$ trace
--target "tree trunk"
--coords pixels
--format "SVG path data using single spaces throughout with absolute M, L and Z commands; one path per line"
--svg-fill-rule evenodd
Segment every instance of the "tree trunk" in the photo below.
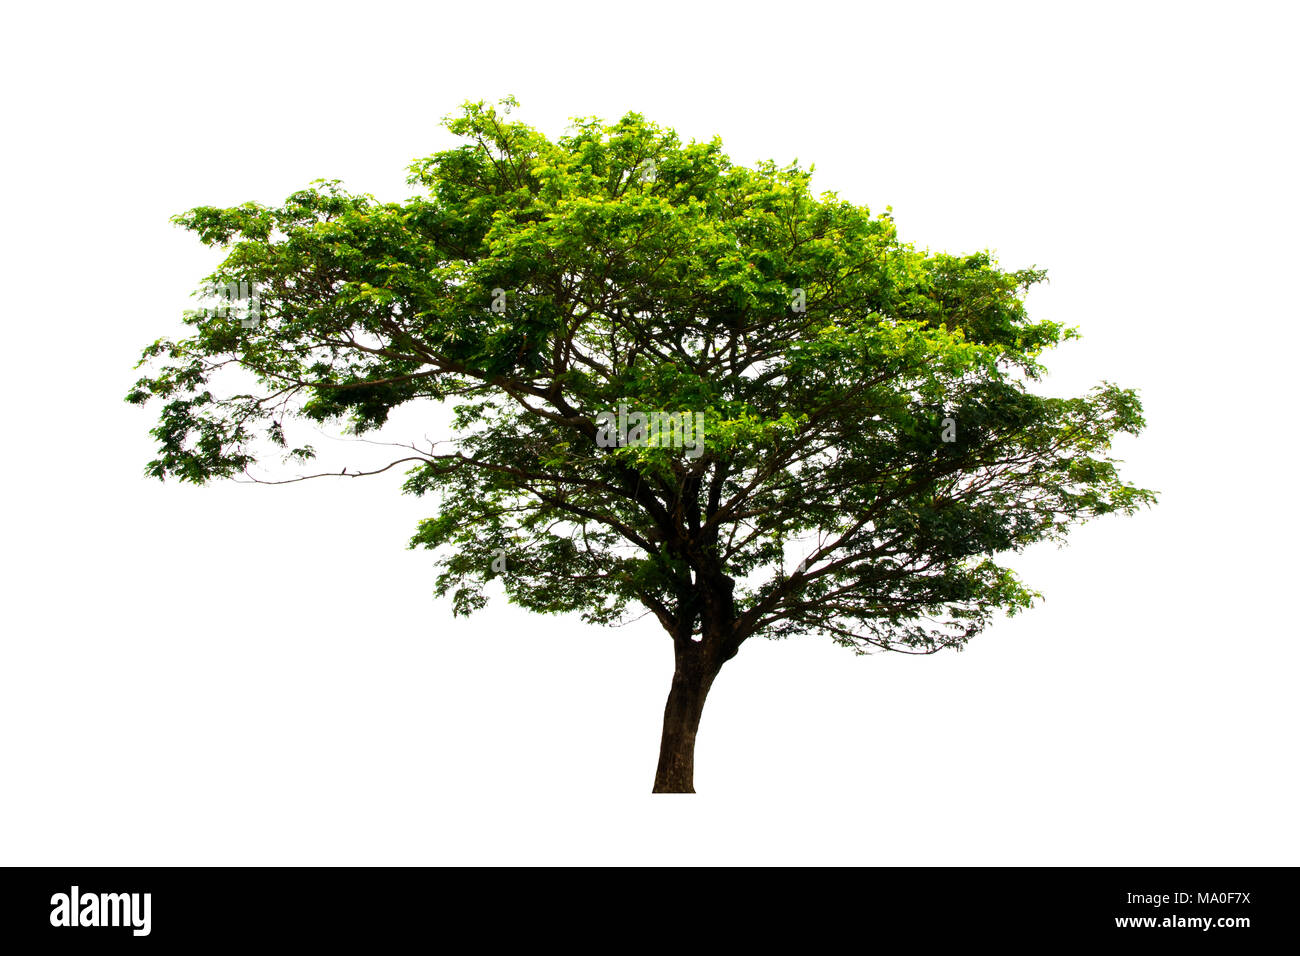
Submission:
M 695 741 L 706 696 L 721 665 L 709 660 L 705 648 L 696 643 L 689 647 L 678 649 L 676 656 L 676 666 L 665 710 L 659 761 L 653 791 L 657 793 L 694 793 L 693 776 Z

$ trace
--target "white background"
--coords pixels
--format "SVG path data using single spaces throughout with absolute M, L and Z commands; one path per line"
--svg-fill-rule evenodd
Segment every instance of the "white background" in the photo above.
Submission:
M 0 651 L 0 862 L 8 864 L 557 862 L 953 864 L 1296 864 L 1295 408 L 1297 224 L 1294 7 L 1238 4 L 678 4 L 415 4 L 25 5 L 8 10 L 3 42 L 5 358 L 3 645 Z M 732 159 L 815 162 L 817 187 L 894 214 L 904 238 L 938 251 L 996 250 L 1004 266 L 1046 265 L 1053 280 L 1030 297 L 1033 314 L 1080 326 L 1085 337 L 1052 356 L 1052 392 L 1078 392 L 1104 377 L 1142 389 L 1150 429 L 1120 446 L 1130 480 L 1162 492 L 1154 511 L 1085 526 L 1064 551 L 1044 545 L 1015 562 L 1046 604 L 995 626 L 959 655 L 862 657 L 816 641 L 748 642 L 715 684 L 700 733 L 695 798 L 649 796 L 672 649 L 655 624 L 604 631 L 496 603 L 467 622 L 433 599 L 429 556 L 403 547 L 428 506 L 397 492 L 400 475 L 275 487 L 165 485 L 142 477 L 153 416 L 122 401 L 145 343 L 184 332 L 178 316 L 217 257 L 167 218 L 197 204 L 276 203 L 317 176 L 387 199 L 406 198 L 405 164 L 453 142 L 436 123 L 466 99 L 519 96 L 522 120 L 558 136 L 570 116 L 640 112 L 692 139 L 720 134 Z

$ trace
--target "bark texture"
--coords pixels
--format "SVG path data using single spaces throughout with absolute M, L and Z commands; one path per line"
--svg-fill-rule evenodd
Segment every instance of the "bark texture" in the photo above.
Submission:
M 734 581 L 721 573 L 710 576 L 686 603 L 690 610 L 679 618 L 681 625 L 673 634 L 675 665 L 672 683 L 665 708 L 660 753 L 653 793 L 695 793 L 693 782 L 695 745 L 706 697 L 723 664 L 736 654 L 742 638 L 738 635 L 733 595 Z M 694 633 L 696 620 L 699 624 L 699 633 Z
M 695 793 L 693 782 L 695 744 L 705 700 L 718 670 L 702 652 L 678 653 L 671 687 L 665 708 L 660 753 L 653 791 L 657 793 Z

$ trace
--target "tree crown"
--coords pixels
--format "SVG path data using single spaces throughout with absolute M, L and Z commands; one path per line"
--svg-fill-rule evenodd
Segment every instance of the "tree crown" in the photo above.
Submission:
M 511 600 L 534 611 L 576 612 L 595 624 L 622 621 L 633 606 L 649 610 L 679 642 L 722 630 L 732 649 L 752 634 L 822 633 L 847 646 L 923 653 L 964 644 L 998 609 L 1015 614 L 1037 596 L 994 560 L 1106 512 L 1131 513 L 1155 497 L 1119 478 L 1111 439 L 1144 426 L 1136 393 L 1105 382 L 1081 398 L 1036 395 L 1042 353 L 1075 332 L 1027 315 L 1023 295 L 1046 275 L 1039 269 L 1003 270 L 990 254 L 929 254 L 899 240 L 892 217 L 810 189 L 810 171 L 791 164 L 732 165 L 718 141 L 688 143 L 633 112 L 612 124 L 580 118 L 556 141 L 510 118 L 511 100 L 469 104 L 445 125 L 465 143 L 412 164 L 409 181 L 420 193 L 404 202 L 383 202 L 320 180 L 276 206 L 196 207 L 175 220 L 227 255 L 209 282 L 256 290 L 257 321 L 208 307 L 186 313 L 190 336 L 149 345 L 129 402 L 161 401 L 157 455 L 146 473 L 193 482 L 244 475 L 271 450 L 305 465 L 316 451 L 288 441 L 284 421 L 345 422 L 358 434 L 383 426 L 394 407 L 430 398 L 455 407 L 451 442 L 406 446 L 407 490 L 438 502 L 411 542 L 438 552 L 438 594 L 451 594 L 457 614 L 483 606 L 487 581 L 500 577 Z

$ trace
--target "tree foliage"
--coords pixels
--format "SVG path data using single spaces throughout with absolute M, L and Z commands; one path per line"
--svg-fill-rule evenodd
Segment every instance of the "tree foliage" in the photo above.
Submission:
M 394 407 L 431 398 L 454 406 L 454 435 L 446 442 L 409 446 L 406 490 L 437 503 L 411 542 L 438 553 L 440 594 L 451 594 L 457 614 L 483 607 L 488 582 L 499 577 L 511 601 L 537 612 L 574 612 L 599 625 L 650 611 L 678 642 L 707 642 L 725 660 L 747 637 L 821 634 L 847 646 L 924 653 L 964 644 L 999 610 L 1015 614 L 1036 597 L 998 559 L 1103 513 L 1130 512 L 1155 499 L 1118 476 L 1111 439 L 1143 427 L 1136 393 L 1108 383 L 1074 399 L 1036 394 L 1042 353 L 1075 333 L 1026 313 L 1024 293 L 1045 277 L 1040 269 L 1005 270 L 988 254 L 928 254 L 899 239 L 892 217 L 810 189 L 810 172 L 795 165 L 732 165 L 716 140 L 689 143 L 633 112 L 612 124 L 580 118 L 556 141 L 510 118 L 510 100 L 498 107 L 472 103 L 446 124 L 464 143 L 413 164 L 409 176 L 419 195 L 390 203 L 319 180 L 276 206 L 196 207 L 175 220 L 227 255 L 211 282 L 245 282 L 258 290 L 263 321 L 250 325 L 212 308 L 187 313 L 188 337 L 149 345 L 129 402 L 159 402 L 158 452 L 147 473 L 196 483 L 241 475 L 270 452 L 308 463 L 315 450 L 289 446 L 284 421 L 345 422 L 358 434 L 382 427 Z M 703 414 L 704 451 L 693 456 L 665 441 L 601 447 L 597 416 L 619 407 Z

